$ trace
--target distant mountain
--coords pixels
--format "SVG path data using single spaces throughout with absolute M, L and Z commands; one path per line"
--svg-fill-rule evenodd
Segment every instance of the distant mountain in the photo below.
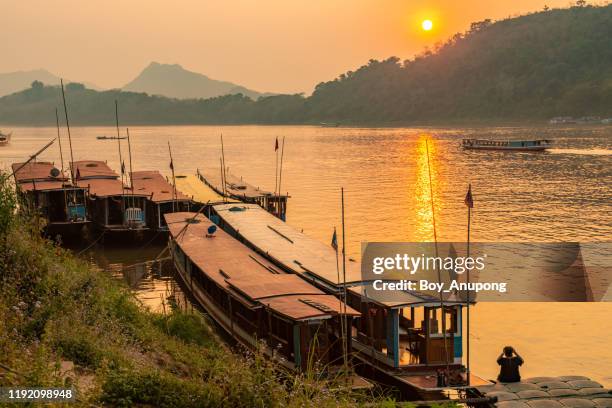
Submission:
M 66 86 L 66 94 L 73 124 L 113 125 L 114 121 L 114 101 L 118 100 L 122 124 L 286 124 L 331 122 L 346 125 L 401 125 L 451 123 L 543 121 L 556 116 L 598 116 L 608 118 L 612 116 L 612 5 L 549 10 L 495 22 L 489 20 L 473 23 L 467 32 L 453 36 L 445 43 L 410 60 L 401 61 L 394 57 L 382 61 L 372 60 L 364 66 L 317 85 L 312 95 L 280 95 L 261 97 L 255 100 L 247 96 L 227 93 L 240 92 L 236 85 L 212 80 L 202 75 L 191 73 L 176 65 L 151 64 L 128 88 L 146 92 L 129 92 L 117 90 L 98 92 L 77 84 Z M 36 83 L 31 88 L 0 98 L 0 124 L 51 125 L 55 123 L 54 108 L 61 105 L 59 88 Z M 154 96 L 161 93 L 174 97 Z M 179 95 L 193 99 L 178 99 Z
M 177 64 L 161 64 L 156 62 L 152 62 L 132 81 L 121 89 L 128 91 L 143 92 L 152 95 L 159 95 L 173 98 L 184 99 L 190 99 L 209 98 L 226 95 L 238 94 L 242 94 L 251 98 L 256 99 L 264 94 L 251 90 L 239 85 L 230 82 L 214 80 L 202 74 L 186 70 L 181 66 Z
M 44 69 L 37 69 L 39 70 L 21 71 L 6 73 L 0 73 L 0 96 L 6 95 L 21 91 L 30 87 L 33 81 L 39 81 L 47 85 L 58 85 L 61 79 L 57 76 Z M 89 88 L 98 90 L 98 87 L 89 83 L 83 83 Z M 72 81 L 64 79 L 64 83 L 68 83 Z
M 36 80 L 49 85 L 54 85 L 59 83 L 59 78 L 46 70 L 42 69 L 37 69 L 39 70 L 22 71 L 7 73 L 0 73 L 0 96 L 6 95 L 23 90 L 30 87 L 31 83 Z

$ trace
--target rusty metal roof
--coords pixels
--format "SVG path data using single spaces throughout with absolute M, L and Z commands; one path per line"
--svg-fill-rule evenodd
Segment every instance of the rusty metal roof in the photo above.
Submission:
M 131 173 L 134 190 L 134 194 L 140 194 L 150 196 L 151 201 L 158 203 L 174 201 L 173 187 L 158 171 L 154 170 L 155 171 L 138 171 Z M 189 197 L 177 190 L 176 193 L 177 194 L 176 201 L 189 201 Z
M 12 166 L 13 171 L 20 169 L 14 174 L 17 183 L 32 181 L 63 181 L 67 180 L 66 176 L 61 174 L 57 177 L 51 176 L 51 172 L 55 167 L 53 163 L 49 162 L 31 162 L 19 169 L 24 163 L 13 163 Z
M 44 181 L 24 182 L 18 183 L 19 189 L 24 192 L 31 191 L 43 191 L 60 190 L 64 189 L 71 190 L 75 188 L 69 183 L 58 180 L 56 181 Z
M 132 193 L 130 188 L 128 186 L 124 186 L 120 180 L 116 179 L 97 179 L 93 179 L 77 180 L 77 186 L 85 188 L 89 188 L 90 195 L 102 198 L 112 196 L 127 196 L 125 197 L 134 196 L 141 197 L 146 195 L 136 192 Z
M 83 161 L 76 161 L 72 163 L 73 167 L 75 170 L 75 177 L 77 180 L 92 179 L 116 179 L 120 177 L 115 171 L 111 169 L 105 161 L 85 160 Z
M 344 313 L 350 316 L 360 316 L 359 312 L 346 305 L 346 312 L 344 306 L 339 299 L 331 295 L 322 294 L 320 295 L 293 295 L 268 298 L 261 301 L 264 305 L 287 317 L 297 320 L 309 319 Z
M 335 297 L 325 294 L 307 282 L 294 275 L 288 275 L 279 270 L 268 261 L 220 229 L 216 231 L 213 237 L 207 237 L 207 230 L 213 223 L 201 214 L 182 212 L 165 214 L 164 216 L 169 227 L 170 233 L 187 257 L 204 273 L 222 287 L 253 301 L 260 302 L 280 314 L 296 320 L 329 317 L 339 312 L 339 305 L 335 310 L 333 305 L 340 303 Z M 321 309 L 308 304 L 308 298 L 310 303 L 324 305 Z M 347 314 L 359 314 L 352 309 L 347 308 Z M 306 299 L 305 303 L 299 299 Z

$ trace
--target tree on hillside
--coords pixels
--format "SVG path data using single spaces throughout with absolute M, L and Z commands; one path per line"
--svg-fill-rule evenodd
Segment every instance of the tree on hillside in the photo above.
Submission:
M 35 80 L 31 83 L 31 88 L 35 90 L 40 90 L 44 88 L 44 84 L 41 81 Z

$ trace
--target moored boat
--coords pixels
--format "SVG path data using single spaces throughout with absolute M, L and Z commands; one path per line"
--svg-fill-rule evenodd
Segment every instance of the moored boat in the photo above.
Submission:
M 9 143 L 12 133 L 10 133 L 6 134 L 0 131 L 0 145 L 5 145 Z
M 350 341 L 343 342 L 340 328 L 342 317 L 350 322 L 359 312 L 341 303 L 333 296 L 329 295 L 295 275 L 286 273 L 220 229 L 202 214 L 186 212 L 166 214 L 165 218 L 170 230 L 169 249 L 180 279 L 196 300 L 225 332 L 251 350 L 263 349 L 264 354 L 286 368 L 295 371 L 313 371 L 331 379 L 347 366 L 345 360 L 350 354 Z M 368 388 L 369 383 L 348 371 L 350 382 L 354 388 Z
M 157 171 L 136 171 L 131 173 L 131 180 L 133 184 L 133 193 L 146 196 L 145 220 L 146 224 L 152 231 L 159 232 L 163 232 L 168 231 L 168 227 L 163 216 L 167 213 L 189 211 L 191 206 L 191 202 L 190 198 L 174 187 Z
M 254 203 L 282 220 L 286 219 L 287 202 L 289 197 L 289 194 L 277 194 L 263 190 L 248 183 L 241 178 L 230 174 L 226 174 L 224 182 L 222 180 L 221 174 L 211 170 L 202 170 L 198 169 L 197 174 L 198 178 L 220 195 L 247 203 Z
M 547 139 L 533 140 L 499 140 L 477 139 L 463 139 L 462 143 L 462 147 L 466 149 L 477 150 L 494 150 L 517 151 L 543 151 L 550 147 L 553 141 Z
M 105 161 L 88 161 L 75 161 L 72 165 L 76 182 L 79 187 L 88 189 L 87 205 L 90 216 L 96 227 L 104 232 L 130 233 L 148 230 L 145 222 L 146 212 L 146 195 L 134 192 L 119 179 L 119 175 L 108 166 Z
M 463 363 L 463 342 L 462 309 L 467 303 L 459 299 L 445 300 L 442 306 L 438 298 L 422 293 L 408 290 L 398 293 L 393 302 L 373 298 L 365 289 L 368 282 L 362 281 L 359 265 L 349 260 L 346 264 L 346 279 L 338 266 L 338 254 L 333 248 L 298 231 L 252 204 L 224 204 L 212 206 L 222 228 L 249 246 L 285 272 L 296 274 L 327 293 L 341 296 L 346 286 L 347 305 L 360 311 L 360 318 L 353 320 L 351 328 L 351 343 L 356 357 L 361 363 L 359 372 L 376 380 L 395 386 L 407 397 L 430 397 L 438 395 L 449 389 L 461 390 L 467 393 L 476 385 L 489 383 L 472 374 L 468 380 Z M 453 380 L 443 385 L 438 382 L 438 375 L 442 369 Z M 443 330 L 441 321 L 448 321 L 448 330 Z
M 45 230 L 49 236 L 61 235 L 63 239 L 80 235 L 82 230 L 89 222 L 86 205 L 87 188 L 73 185 L 65 175 L 50 162 L 31 162 L 27 163 L 14 163 L 12 166 L 18 193 L 23 198 L 26 205 L 35 210 L 46 222 Z

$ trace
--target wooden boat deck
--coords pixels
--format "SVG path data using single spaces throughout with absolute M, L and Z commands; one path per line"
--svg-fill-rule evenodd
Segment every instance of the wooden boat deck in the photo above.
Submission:
M 189 197 L 177 189 L 175 198 L 173 193 L 174 187 L 157 171 L 136 171 L 131 174 L 135 194 L 140 194 L 149 196 L 149 200 L 158 203 L 177 201 L 190 201 Z
M 248 301 L 261 304 L 280 314 L 296 320 L 330 317 L 344 312 L 339 302 L 333 295 L 327 295 L 298 277 L 284 274 L 276 269 L 271 263 L 218 228 L 213 236 L 208 236 L 208 229 L 213 223 L 201 214 L 183 212 L 164 214 L 165 218 L 170 230 L 170 234 L 188 258 L 209 277 L 226 290 L 242 295 Z M 359 315 L 357 311 L 347 307 L 346 314 Z
M 486 397 L 497 397 L 496 407 L 503 408 L 553 408 L 612 407 L 612 391 L 587 377 L 579 376 L 562 376 L 560 377 L 540 377 L 528 378 L 516 383 L 504 383 L 476 386 L 476 389 Z
M 205 184 L 195 175 L 175 175 L 177 188 L 179 189 L 194 201 L 203 204 L 209 203 L 211 204 L 215 204 L 227 202 L 228 200 L 214 190 L 209 186 Z M 235 201 L 231 200 L 229 201 L 233 202 Z
M 224 204 L 213 206 L 220 218 L 242 237 L 261 252 L 276 260 L 294 273 L 320 279 L 333 286 L 343 285 L 342 272 L 338 273 L 337 253 L 332 247 L 302 233 L 293 228 L 255 204 L 241 204 Z M 347 260 L 346 265 L 346 284 L 357 283 L 361 281 L 361 272 L 358 264 Z

